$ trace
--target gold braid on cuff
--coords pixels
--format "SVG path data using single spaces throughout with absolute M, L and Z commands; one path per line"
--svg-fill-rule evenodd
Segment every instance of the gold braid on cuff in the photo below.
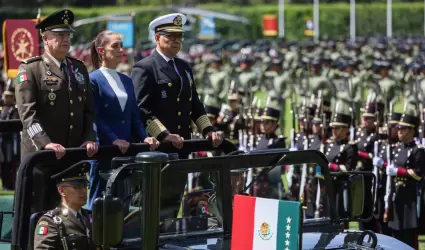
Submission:
M 148 133 L 152 136 L 156 138 L 159 135 L 163 132 L 167 130 L 165 126 L 157 119 L 152 119 L 154 120 L 149 119 L 147 122 L 147 127 L 146 129 Z
M 208 126 L 212 126 L 212 124 L 210 122 L 209 117 L 208 119 L 207 115 L 202 115 L 195 121 L 197 122 L 195 122 L 199 130 L 199 131 L 203 132 L 205 128 L 210 127 Z

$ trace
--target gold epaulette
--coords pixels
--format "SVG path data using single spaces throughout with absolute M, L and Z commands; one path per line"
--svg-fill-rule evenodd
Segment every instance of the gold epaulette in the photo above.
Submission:
M 40 56 L 36 56 L 34 57 L 33 57 L 21 60 L 21 63 L 27 64 L 38 61 L 42 60 L 42 57 Z

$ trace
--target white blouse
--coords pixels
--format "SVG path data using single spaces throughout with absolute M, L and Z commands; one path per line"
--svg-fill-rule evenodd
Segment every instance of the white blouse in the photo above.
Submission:
M 126 90 L 116 70 L 114 69 L 110 69 L 105 67 L 101 67 L 100 70 L 107 80 L 109 84 L 113 90 L 120 104 L 122 111 L 124 111 L 125 107 L 128 97 Z

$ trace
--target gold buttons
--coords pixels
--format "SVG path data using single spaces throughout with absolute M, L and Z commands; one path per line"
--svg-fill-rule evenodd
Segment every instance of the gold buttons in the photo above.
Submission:
M 192 100 L 192 98 L 189 98 L 189 102 L 193 101 Z
M 71 126 L 68 128 L 73 129 L 73 125 L 69 125 Z
M 80 102 L 82 101 L 82 97 L 80 95 L 78 98 Z
M 177 128 L 180 130 L 181 128 L 181 126 L 179 124 Z
M 180 100 L 180 98 L 177 98 L 177 102 L 181 101 Z
M 178 112 L 178 116 L 181 116 L 181 112 Z
M 70 86 L 69 91 L 72 91 L 72 88 Z
M 70 100 L 70 104 L 73 104 L 73 100 Z
M 192 113 L 192 111 L 190 111 L 189 114 L 190 116 Z
M 50 105 L 53 106 L 54 104 L 54 102 L 50 102 Z
M 172 85 L 171 81 L 170 83 L 169 81 L 168 86 L 171 87 Z
M 70 114 L 70 116 L 73 116 L 74 115 L 72 111 Z

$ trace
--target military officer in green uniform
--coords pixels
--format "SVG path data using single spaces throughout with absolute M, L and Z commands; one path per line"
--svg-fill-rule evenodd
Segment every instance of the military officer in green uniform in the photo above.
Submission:
M 223 63 L 222 59 L 216 56 L 214 56 L 209 59 L 209 67 L 205 71 L 202 78 L 203 80 L 203 95 L 213 95 L 218 97 L 220 101 L 224 101 L 228 92 L 230 85 L 229 73 L 222 66 L 222 62 Z
M 271 99 L 276 101 L 280 101 L 290 97 L 293 91 L 292 77 L 290 71 L 284 70 L 283 65 L 283 60 L 279 58 L 274 58 L 276 59 L 272 59 L 268 68 L 264 75 L 264 81 L 262 85 L 262 90 L 267 92 Z
M 94 122 L 94 115 L 92 101 L 92 96 L 87 69 L 81 61 L 66 56 L 70 47 L 70 40 L 73 30 L 71 26 L 74 18 L 73 14 L 70 10 L 65 9 L 56 12 L 46 18 L 35 27 L 41 30 L 43 42 L 45 46 L 45 54 L 22 61 L 18 71 L 16 93 L 17 106 L 23 126 L 21 160 L 29 153 L 43 149 L 50 149 L 55 151 L 57 158 L 61 158 L 65 152 L 65 147 L 78 147 L 83 146 L 87 148 L 89 154 L 92 155 L 97 151 L 96 134 L 93 126 Z
M 94 116 L 92 94 L 87 70 L 83 62 L 67 56 L 71 43 L 71 38 L 73 30 L 71 26 L 74 18 L 72 11 L 64 9 L 51 14 L 35 26 L 41 32 L 45 50 L 44 55 L 26 59 L 20 64 L 17 77 L 16 96 L 17 107 L 23 126 L 21 146 L 21 159 L 25 158 L 29 153 L 45 149 L 49 149 L 54 151 L 58 159 L 63 157 L 65 153 L 65 148 L 76 147 L 83 147 L 87 149 L 87 155 L 92 156 L 97 152 L 96 133 L 94 123 Z M 46 204 L 45 198 L 52 199 L 59 198 L 54 195 L 40 198 L 39 194 L 45 194 L 44 186 L 47 190 L 51 189 L 43 185 L 34 189 L 35 206 Z M 45 181 L 46 173 L 55 169 L 50 166 L 42 171 L 41 166 L 35 170 L 34 184 Z M 57 204 L 57 200 L 52 200 L 52 204 Z
M 38 250 L 45 249 L 51 249 L 64 250 L 69 249 L 88 250 L 92 250 L 96 249 L 92 239 L 91 215 L 88 210 L 81 208 L 87 202 L 87 191 L 88 181 L 86 175 L 90 168 L 90 161 L 82 161 L 51 177 L 57 184 L 57 191 L 61 197 L 61 202 L 56 208 L 45 213 L 38 221 L 34 235 L 34 249 Z
M 238 59 L 239 65 L 239 69 L 233 73 L 234 77 L 230 80 L 235 80 L 237 84 L 238 90 L 244 93 L 243 99 L 243 103 L 252 103 L 253 94 L 260 89 L 261 85 L 261 80 L 264 74 L 260 74 L 253 69 L 254 60 L 251 56 L 247 55 L 243 55 Z

